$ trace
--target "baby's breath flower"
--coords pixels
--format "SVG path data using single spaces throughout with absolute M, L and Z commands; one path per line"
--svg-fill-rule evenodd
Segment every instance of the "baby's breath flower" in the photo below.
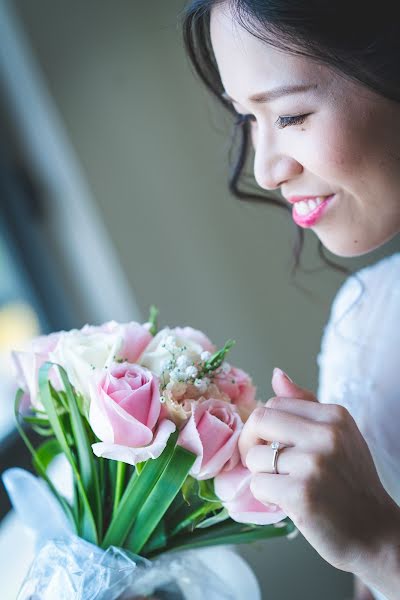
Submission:
M 194 366 L 188 366 L 185 371 L 185 375 L 189 378 L 192 379 L 197 377 L 198 373 L 198 369 Z
M 221 367 L 222 372 L 225 374 L 229 373 L 230 369 L 231 371 L 231 366 L 228 362 L 224 362 Z
M 182 381 L 186 380 L 186 378 L 185 373 L 181 370 L 177 368 L 174 368 L 170 373 L 170 379 L 173 381 Z
M 162 372 L 171 370 L 174 366 L 174 361 L 170 360 L 166 360 L 162 365 L 161 368 Z
M 211 352 L 207 351 L 203 351 L 200 356 L 202 361 L 205 362 L 210 359 L 212 355 Z
M 207 382 L 208 378 L 203 378 L 201 379 L 199 378 L 194 380 L 194 386 L 198 389 L 200 393 L 202 393 L 206 392 L 208 386 Z
M 184 355 L 182 355 L 177 358 L 176 364 L 179 369 L 185 369 L 191 365 L 191 363 L 188 357 Z

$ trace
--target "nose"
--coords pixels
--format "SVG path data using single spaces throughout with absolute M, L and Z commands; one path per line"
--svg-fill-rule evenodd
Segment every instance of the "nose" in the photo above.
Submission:
M 268 190 L 273 190 L 282 186 L 282 184 L 298 176 L 302 173 L 303 169 L 302 165 L 292 156 L 281 152 L 270 143 L 259 138 L 254 146 L 255 153 L 254 158 L 254 176 L 257 183 L 261 188 Z

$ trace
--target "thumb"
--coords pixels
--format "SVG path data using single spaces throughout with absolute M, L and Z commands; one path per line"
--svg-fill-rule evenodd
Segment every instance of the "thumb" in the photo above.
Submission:
M 306 400 L 318 402 L 316 396 L 310 391 L 295 384 L 288 376 L 285 372 L 278 368 L 275 368 L 273 372 L 272 381 L 272 387 L 275 394 L 282 397 L 289 397 Z

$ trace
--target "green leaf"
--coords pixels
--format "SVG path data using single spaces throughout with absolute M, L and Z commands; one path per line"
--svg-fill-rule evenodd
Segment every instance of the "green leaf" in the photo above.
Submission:
M 71 524 L 73 531 L 77 533 L 77 525 L 75 517 L 70 506 L 64 497 L 57 490 L 47 474 L 47 468 L 46 464 L 42 462 L 40 452 L 36 451 L 25 432 L 19 421 L 20 417 L 20 405 L 25 392 L 20 388 L 16 393 L 14 405 L 14 411 L 16 427 L 20 435 L 31 454 L 34 467 L 39 476 L 46 482 L 54 496 L 64 511 Z
M 122 496 L 125 487 L 126 471 L 127 464 L 118 460 L 117 464 L 117 468 L 116 477 L 114 498 L 113 505 L 113 514 L 117 513 L 118 506 Z
M 23 415 L 22 417 L 24 421 L 25 422 L 29 424 L 34 424 L 42 426 L 45 425 L 49 425 L 49 422 L 47 418 L 37 417 L 32 417 Z
M 57 439 L 53 438 L 42 443 L 36 450 L 36 455 L 33 459 L 33 462 L 36 469 L 36 462 L 39 461 L 39 464 L 47 470 L 49 466 L 55 457 L 63 452 Z
M 168 509 L 173 500 L 181 488 L 193 464 L 196 459 L 196 455 L 177 445 L 174 450 L 172 456 L 160 478 L 152 490 L 140 511 L 126 542 L 125 547 L 134 553 L 139 554 L 142 548 Z
M 110 525 L 102 542 L 101 547 L 106 549 L 111 545 L 122 547 L 126 538 L 134 523 L 139 512 L 172 456 L 179 432 L 175 431 L 169 438 L 163 453 L 156 459 L 149 459 L 146 463 L 139 476 L 137 472 L 133 474 L 119 503 L 117 512 L 113 517 Z
M 196 523 L 212 510 L 218 509 L 222 506 L 220 500 L 214 493 L 214 488 L 213 479 L 202 481 L 198 481 L 194 478 L 188 475 L 181 489 L 181 494 L 177 496 L 167 513 L 166 518 L 168 522 L 168 530 L 175 533 L 181 531 L 182 527 L 186 528 L 190 526 L 194 528 L 193 523 Z M 210 506 L 204 514 L 204 506 Z M 216 503 L 212 505 L 209 503 Z
M 197 490 L 198 492 L 198 485 L 196 479 L 188 475 L 182 486 L 181 491 L 184 501 L 190 506 L 193 500 L 193 499 L 198 497 Z
M 138 475 L 141 473 L 146 463 L 147 462 L 140 462 L 142 463 L 137 463 L 135 467 Z
M 224 508 L 218 512 L 214 515 L 203 520 L 199 523 L 196 526 L 197 529 L 202 528 L 207 528 L 215 525 L 229 518 L 229 514 L 227 510 L 227 509 Z
M 31 425 L 32 430 L 34 431 L 43 437 L 49 437 L 54 435 L 54 433 L 51 427 L 46 428 L 38 426 L 39 425 Z
M 79 470 L 84 488 L 87 494 L 87 498 L 89 503 L 92 508 L 96 522 L 98 535 L 101 537 L 102 533 L 102 526 L 103 519 L 101 497 L 98 476 L 93 451 L 87 436 L 86 429 L 83 418 L 78 406 L 77 400 L 70 383 L 66 372 L 61 366 L 57 366 L 65 389 L 66 398 L 71 421 L 72 431 L 78 454 Z
M 158 330 L 158 321 L 159 309 L 153 305 L 151 306 L 150 307 L 150 312 L 148 321 L 151 323 L 150 333 L 154 336 L 155 336 Z
M 197 529 L 189 536 L 185 534 L 176 537 L 169 541 L 166 550 L 176 550 L 189 549 L 215 545 L 234 544 L 248 543 L 259 540 L 286 536 L 296 529 L 292 521 L 286 519 L 280 523 L 275 525 L 265 525 L 261 526 L 241 524 L 229 519 L 229 520 L 207 529 Z
M 83 509 L 83 516 L 81 526 L 79 533 L 85 539 L 90 542 L 96 544 L 98 543 L 98 537 L 95 522 L 90 504 L 82 480 L 81 473 L 67 439 L 62 417 L 58 413 L 56 406 L 56 400 L 49 381 L 49 372 L 53 366 L 59 366 L 47 361 L 39 368 L 39 382 L 40 396 L 42 403 L 46 410 L 47 414 L 55 435 L 64 453 L 72 468 L 76 483 L 80 501 Z M 60 367 L 60 374 L 62 377 L 64 370 Z M 71 428 L 74 429 L 73 423 Z
M 225 343 L 224 347 L 213 354 L 210 359 L 207 360 L 204 367 L 204 371 L 207 373 L 213 371 L 214 371 L 220 367 L 228 353 L 235 344 L 236 342 L 233 340 L 229 340 Z
M 166 547 L 167 541 L 166 527 L 164 520 L 161 520 L 152 534 L 149 539 L 145 546 L 143 547 L 141 552 L 142 556 L 147 556 L 149 552 L 154 553 L 155 551 L 160 552 Z
M 220 504 L 220 500 L 215 493 L 214 488 L 214 479 L 208 479 L 204 480 L 198 481 L 198 491 L 199 497 L 210 502 L 215 502 Z
M 211 512 L 215 510 L 215 508 L 220 508 L 223 506 L 220 504 L 216 507 L 215 503 L 205 502 L 203 501 L 196 509 L 189 513 L 187 513 L 179 519 L 177 523 L 173 529 L 170 529 L 169 537 L 173 537 L 179 534 L 185 530 L 193 531 L 198 524 Z M 175 517 L 175 522 L 177 520 Z

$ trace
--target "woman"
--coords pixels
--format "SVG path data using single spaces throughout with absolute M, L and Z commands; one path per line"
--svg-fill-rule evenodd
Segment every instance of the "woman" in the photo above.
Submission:
M 197 72 L 209 88 L 236 118 L 242 144 L 230 178 L 230 189 L 241 198 L 259 199 L 259 195 L 242 193 L 237 186 L 246 157 L 249 139 L 254 149 L 254 178 L 269 202 L 288 206 L 299 229 L 311 228 L 322 245 L 337 255 L 347 257 L 365 254 L 389 241 L 400 231 L 400 34 L 390 15 L 390 3 L 383 1 L 378 8 L 353 0 L 332 3 L 289 0 L 193 0 L 184 12 L 184 37 L 187 50 Z M 249 417 L 240 440 L 242 461 L 253 471 L 252 490 L 258 500 L 279 504 L 321 556 L 335 567 L 358 575 L 357 598 L 371 597 L 361 580 L 374 590 L 376 598 L 400 599 L 400 445 L 398 441 L 400 342 L 400 254 L 396 254 L 348 278 L 335 299 L 319 357 L 320 385 L 318 396 L 294 384 L 282 370 L 275 369 L 272 381 L 275 396 Z M 364 289 L 359 299 L 357 279 Z

